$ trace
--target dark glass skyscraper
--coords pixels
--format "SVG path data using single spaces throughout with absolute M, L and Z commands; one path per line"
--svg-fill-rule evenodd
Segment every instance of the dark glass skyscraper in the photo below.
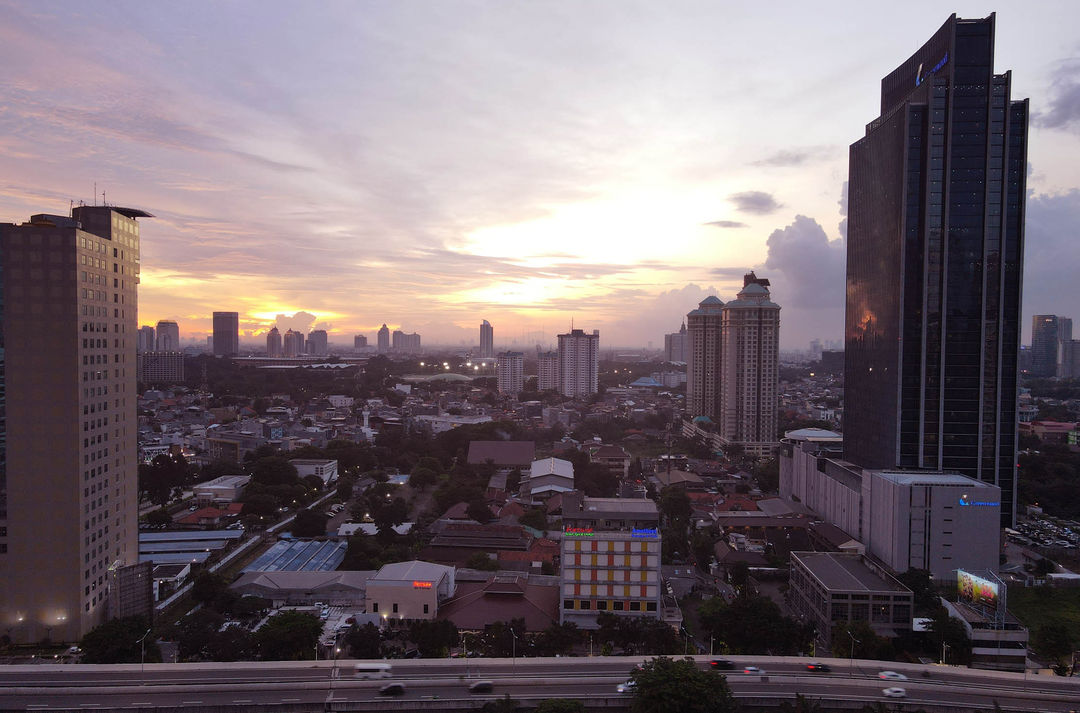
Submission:
M 969 21 L 953 16 L 913 55 L 882 80 L 881 116 L 868 124 L 865 137 L 850 146 L 846 338 L 845 459 L 870 468 L 923 468 L 954 471 L 1001 486 L 1001 518 L 1006 525 L 1015 519 L 1017 368 L 1025 200 L 1028 103 L 1010 100 L 1011 76 L 993 74 L 995 16 Z

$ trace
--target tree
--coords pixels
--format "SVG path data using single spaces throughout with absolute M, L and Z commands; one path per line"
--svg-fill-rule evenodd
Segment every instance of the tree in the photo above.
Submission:
M 914 597 L 915 611 L 929 613 L 941 607 L 940 600 L 933 585 L 930 570 L 912 568 L 898 575 L 897 578 L 900 583 L 912 590 Z
M 447 620 L 434 620 L 413 623 L 409 629 L 409 639 L 416 645 L 421 657 L 428 658 L 444 657 L 449 648 L 457 644 L 459 639 L 458 629 L 453 623 Z
M 437 472 L 423 467 L 416 467 L 412 472 L 409 479 L 409 486 L 417 490 L 422 490 L 433 485 L 437 482 L 438 476 Z
M 249 469 L 252 482 L 267 486 L 280 485 L 291 485 L 298 482 L 298 476 L 297 469 L 286 459 L 280 456 L 267 456 L 259 459 L 252 463 Z
M 80 643 L 83 653 L 81 662 L 91 664 L 126 663 L 138 663 L 142 658 L 145 649 L 145 662 L 161 662 L 160 651 L 156 643 L 147 633 L 149 627 L 146 618 L 139 616 L 121 619 L 113 619 L 93 629 L 84 636 Z
M 578 699 L 555 698 L 542 700 L 535 709 L 535 713 L 585 713 L 586 709 L 584 703 Z
M 339 478 L 336 490 L 336 497 L 344 502 L 349 500 L 352 497 L 355 480 L 350 477 L 343 477 Z
M 813 634 L 810 627 L 782 614 L 778 606 L 770 599 L 754 594 L 747 593 L 728 603 L 718 596 L 704 601 L 698 609 L 698 620 L 703 630 L 718 642 L 724 642 L 733 653 L 748 654 L 792 655 L 809 650 Z
M 1069 630 L 1060 623 L 1044 623 L 1034 633 L 1031 643 L 1034 650 L 1040 654 L 1060 664 L 1067 660 L 1073 654 L 1074 646 Z
M 700 670 L 691 658 L 676 660 L 661 656 L 647 662 L 631 673 L 631 679 L 636 683 L 631 706 L 632 713 L 730 713 L 736 710 L 736 704 L 725 678 L 714 669 Z
M 483 552 L 477 552 L 469 556 L 465 563 L 465 567 L 469 569 L 474 569 L 484 571 L 495 571 L 499 569 L 498 561 L 491 558 Z
M 254 634 L 260 660 L 303 660 L 315 657 L 315 648 L 322 630 L 322 623 L 317 615 L 292 611 L 286 611 L 273 616 Z
M 469 501 L 466 513 L 470 518 L 482 524 L 486 524 L 492 520 L 494 516 L 487 504 L 482 498 L 475 498 Z
M 866 620 L 849 622 L 833 622 L 830 647 L 834 657 L 841 658 L 850 657 L 862 659 L 885 660 L 893 660 L 895 652 L 889 640 L 876 634 Z
M 567 654 L 584 640 L 584 635 L 574 622 L 559 624 L 553 624 L 539 634 L 535 642 L 537 656 L 551 656 Z
M 298 511 L 292 524 L 291 532 L 294 536 L 300 538 L 305 538 L 324 537 L 326 534 L 326 525 L 329 517 L 324 513 L 313 511 L 309 509 L 303 509 Z
M 194 579 L 192 584 L 191 595 L 196 602 L 209 606 L 223 594 L 228 588 L 228 584 L 222 575 L 203 570 Z
M 353 624 L 345 635 L 344 642 L 351 657 L 363 659 L 375 659 L 381 657 L 381 632 L 373 623 L 367 623 L 363 627 Z
M 408 507 L 404 499 L 398 497 L 383 503 L 378 507 L 373 509 L 372 516 L 377 529 L 380 534 L 393 533 L 392 528 L 397 525 L 403 523 L 408 516 Z
M 147 514 L 146 519 L 148 524 L 153 525 L 170 525 L 173 521 L 172 517 L 165 508 L 160 508 Z
M 511 699 L 509 694 L 505 694 L 503 698 L 486 702 L 481 708 L 482 713 L 515 713 L 518 709 L 518 701 Z
M 520 525 L 527 526 L 537 530 L 543 531 L 547 529 L 548 524 L 546 510 L 541 507 L 531 508 L 517 518 Z

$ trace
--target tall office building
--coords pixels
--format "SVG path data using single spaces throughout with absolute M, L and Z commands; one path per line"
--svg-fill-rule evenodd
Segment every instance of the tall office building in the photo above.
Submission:
M 1034 315 L 1032 329 L 1032 359 L 1031 376 L 1046 378 L 1057 376 L 1064 376 L 1063 369 L 1068 370 L 1068 363 L 1071 359 L 1072 319 L 1053 315 Z
M 751 272 L 744 279 L 744 286 L 735 299 L 726 303 L 721 310 L 721 361 L 719 431 L 722 442 L 740 447 L 748 454 L 761 457 L 771 454 L 776 445 L 780 306 L 771 301 L 769 289 Z
M 366 349 L 368 345 L 368 341 L 366 335 L 354 335 L 354 350 L 362 350 Z
M 390 351 L 390 331 L 385 323 L 384 323 L 377 333 L 377 346 L 378 352 L 383 353 Z
M 328 336 L 326 330 L 312 330 L 307 337 L 307 353 L 316 356 L 324 356 L 328 355 Z
M 157 323 L 156 330 L 155 351 L 177 351 L 181 350 L 178 324 L 174 321 L 168 320 L 162 320 Z
M 689 414 L 692 418 L 703 416 L 716 420 L 720 411 L 720 382 L 722 371 L 722 311 L 725 304 L 715 296 L 709 296 L 699 304 L 698 308 L 687 314 L 686 354 L 687 358 L 687 406 Z
M 3 297 L 0 306 L 0 381 L 0 579 L 0 625 L 15 642 L 74 641 L 122 609 L 118 581 L 138 563 L 136 366 L 137 286 L 139 279 L 139 227 L 136 218 L 152 216 L 140 210 L 110 206 L 73 208 L 71 217 L 39 214 L 25 224 L 0 224 L 0 275 Z
M 283 346 L 282 337 L 278 328 L 275 326 L 268 331 L 266 338 L 266 349 L 268 357 L 281 357 L 283 354 Z
M 679 332 L 666 334 L 665 336 L 664 357 L 667 362 L 687 362 L 688 344 L 687 328 L 684 321 Z
M 568 333 L 558 335 L 558 345 L 559 369 L 558 376 L 559 390 L 564 396 L 572 398 L 591 395 L 598 392 L 599 351 L 599 330 L 594 330 L 590 335 L 579 329 L 573 329 Z
M 494 356 L 493 339 L 493 329 L 491 325 L 487 320 L 483 320 L 480 326 L 480 358 L 490 358 Z
M 497 362 L 497 388 L 500 393 L 515 395 L 524 390 L 524 356 L 522 352 L 507 351 L 498 355 Z
M 215 356 L 223 356 L 227 357 L 236 356 L 239 352 L 239 344 L 238 337 L 239 331 L 238 312 L 213 312 L 212 321 L 213 329 L 212 352 Z
M 559 356 L 558 352 L 550 351 L 548 352 L 538 352 L 538 368 L 537 366 L 538 380 L 537 387 L 538 391 L 557 390 L 559 387 Z
M 156 347 L 155 338 L 155 332 L 154 327 L 146 325 L 139 328 L 137 336 L 136 347 L 137 351 L 143 352 L 148 351 L 154 351 Z
M 1017 366 L 1026 182 L 1028 101 L 1011 101 L 1011 74 L 993 74 L 994 15 L 973 21 L 952 16 L 927 43 L 881 82 L 881 116 L 867 125 L 866 135 L 850 147 L 846 333 L 845 459 L 867 468 L 923 468 L 958 472 L 1001 487 L 1003 524 L 1015 521 Z
M 288 357 L 296 357 L 305 354 L 305 336 L 300 332 L 290 329 L 286 331 L 283 340 L 283 356 Z

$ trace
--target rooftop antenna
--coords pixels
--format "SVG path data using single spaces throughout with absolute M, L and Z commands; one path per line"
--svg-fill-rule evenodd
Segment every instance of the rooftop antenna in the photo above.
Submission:
M 102 196 L 102 206 L 107 206 L 107 203 L 105 199 L 106 194 L 104 190 L 103 190 L 101 194 Z
M 96 199 L 97 196 L 96 181 L 94 183 L 94 192 L 93 194 L 94 204 L 95 208 L 97 206 Z

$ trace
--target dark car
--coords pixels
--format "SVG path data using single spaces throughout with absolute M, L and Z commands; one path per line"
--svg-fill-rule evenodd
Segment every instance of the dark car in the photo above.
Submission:
M 490 693 L 493 689 L 493 682 L 489 680 L 481 680 L 473 683 L 468 687 L 469 693 Z
M 380 695 L 395 696 L 403 695 L 405 692 L 405 685 L 399 682 L 393 682 L 382 686 L 379 690 Z
M 735 666 L 734 663 L 728 660 L 720 659 L 714 659 L 709 662 L 711 668 L 719 670 L 734 670 Z
M 807 664 L 807 670 L 814 672 L 831 672 L 831 667 L 826 664 L 816 662 L 812 662 Z

